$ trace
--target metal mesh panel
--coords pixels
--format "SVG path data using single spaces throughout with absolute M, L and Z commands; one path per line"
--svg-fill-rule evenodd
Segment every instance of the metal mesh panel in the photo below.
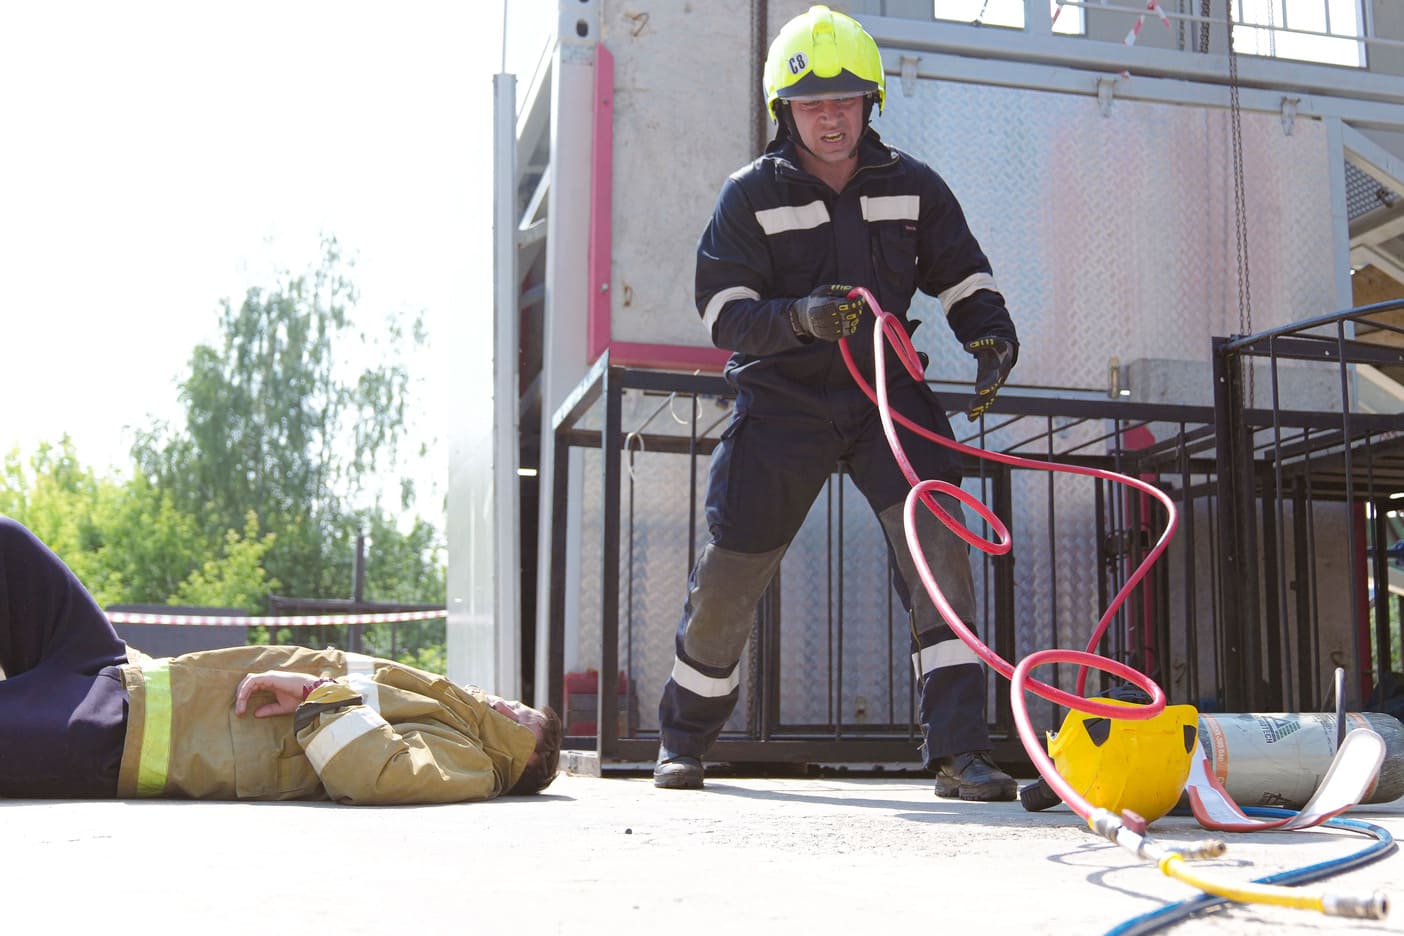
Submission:
M 911 684 L 906 615 L 891 588 L 886 537 L 868 505 L 850 479 L 835 477 L 820 495 L 782 563 L 781 722 L 785 724 L 906 725 L 909 719 Z
M 909 97 L 895 85 L 885 114 L 874 123 L 888 141 L 931 164 L 950 185 L 989 258 L 1024 345 L 1014 380 L 1026 384 L 1092 388 L 1105 386 L 1108 357 L 1208 359 L 1212 335 L 1239 333 L 1234 197 L 1228 113 L 1118 98 L 1105 118 L 1092 97 L 922 79 Z M 1254 328 L 1268 328 L 1335 307 L 1331 218 L 1318 208 L 1330 168 L 1322 123 L 1299 119 L 1288 137 L 1276 115 L 1245 113 L 1242 118 Z M 920 295 L 911 314 L 928 322 L 915 342 L 933 358 L 929 373 L 934 379 L 970 381 L 974 368 L 942 323 L 943 314 L 935 300 Z
M 647 451 L 634 436 L 622 458 L 620 538 L 619 609 L 620 616 L 619 659 L 636 699 L 638 731 L 657 731 L 657 703 L 674 661 L 674 636 L 681 616 L 692 559 L 707 539 L 703 512 L 708 456 L 698 455 L 696 497 L 692 496 L 691 458 L 683 454 Z M 598 666 L 601 626 L 602 460 L 597 449 L 589 449 L 585 454 L 579 606 L 579 668 Z M 624 395 L 624 427 L 685 434 L 691 414 L 690 398 L 680 396 L 670 401 L 633 391 Z M 726 729 L 746 730 L 750 690 L 749 668 L 743 657 L 741 699 Z M 700 416 L 704 427 L 727 412 L 714 401 L 705 401 Z M 696 537 L 689 551 L 689 513 L 696 519 Z
M 1357 168 L 1349 162 L 1345 162 L 1345 171 L 1347 194 L 1347 207 L 1349 219 L 1353 221 L 1358 217 L 1376 209 L 1393 205 L 1400 198 L 1399 194 Z

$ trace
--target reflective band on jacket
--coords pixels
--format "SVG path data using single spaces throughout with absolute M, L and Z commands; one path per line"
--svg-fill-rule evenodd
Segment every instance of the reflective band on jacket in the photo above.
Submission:
M 164 791 L 169 771 L 171 734 L 171 697 L 169 659 L 145 661 L 140 666 L 143 674 L 145 702 L 144 725 L 139 758 L 136 795 L 140 797 L 157 797 Z
M 703 324 L 709 335 L 725 305 L 730 302 L 739 299 L 760 299 L 759 293 L 747 287 L 733 286 L 722 290 L 715 294 L 708 303 L 703 314 Z
M 371 676 L 356 672 L 352 672 L 346 678 L 346 682 L 349 687 L 362 697 L 363 704 L 377 712 L 381 710 L 379 695 L 379 685 Z
M 322 728 L 306 747 L 305 752 L 315 771 L 320 775 L 328 762 L 344 748 L 363 735 L 389 724 L 380 714 L 363 706 L 348 709 Z
M 920 214 L 920 195 L 893 195 L 891 196 L 860 196 L 860 207 L 864 221 L 871 222 L 898 220 L 918 221 Z
M 958 303 L 978 291 L 983 289 L 998 292 L 998 287 L 992 275 L 985 273 L 975 273 L 950 288 L 940 293 L 937 297 L 943 309 L 949 314 L 950 310 Z
M 805 205 L 797 206 L 785 206 L 757 211 L 753 214 L 766 235 L 772 236 L 789 231 L 813 229 L 830 221 L 830 217 L 826 204 L 821 200 L 815 200 Z
M 966 644 L 957 637 L 921 649 L 919 654 L 913 654 L 913 662 L 918 676 L 946 667 L 980 662 L 979 656 Z
M 345 652 L 344 658 L 347 669 L 346 683 L 362 697 L 363 703 L 377 712 L 380 712 L 379 684 L 374 681 L 375 665 L 375 658 L 368 655 L 352 652 Z
M 356 673 L 371 674 L 375 673 L 375 658 L 368 655 L 352 652 L 345 652 L 343 656 L 348 674 Z
M 697 695 L 708 698 L 717 698 L 724 697 L 735 691 L 739 685 L 739 670 L 734 666 L 729 676 L 720 678 L 710 676 L 691 666 L 681 659 L 675 657 L 675 662 L 671 675 L 674 682 L 683 688 Z

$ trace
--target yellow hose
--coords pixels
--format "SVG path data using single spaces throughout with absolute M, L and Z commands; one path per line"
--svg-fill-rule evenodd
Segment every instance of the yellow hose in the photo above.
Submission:
M 1181 855 L 1169 854 L 1160 860 L 1159 867 L 1164 874 L 1211 894 L 1241 903 L 1256 903 L 1327 912 L 1322 894 L 1306 892 L 1298 888 L 1259 884 L 1234 884 L 1222 883 L 1194 873 L 1189 870 Z
M 1164 874 L 1208 894 L 1241 903 L 1254 903 L 1317 911 L 1327 915 L 1366 919 L 1384 919 L 1388 913 L 1388 899 L 1384 894 L 1356 895 L 1314 893 L 1293 887 L 1254 883 L 1239 884 L 1225 883 L 1191 872 L 1186 866 L 1186 858 L 1218 856 L 1224 852 L 1224 844 L 1217 840 L 1206 840 L 1179 847 L 1164 845 L 1145 833 L 1142 824 L 1134 828 L 1106 809 L 1094 808 L 1087 821 L 1093 832 L 1157 865 Z
M 1256 883 L 1236 884 L 1223 884 L 1190 872 L 1186 867 L 1183 856 L 1172 853 L 1161 858 L 1158 864 L 1163 873 L 1212 895 L 1241 903 L 1255 903 L 1317 911 L 1327 915 L 1363 919 L 1383 920 L 1388 916 L 1389 903 L 1386 895 L 1378 892 L 1367 895 L 1312 893 L 1298 888 Z

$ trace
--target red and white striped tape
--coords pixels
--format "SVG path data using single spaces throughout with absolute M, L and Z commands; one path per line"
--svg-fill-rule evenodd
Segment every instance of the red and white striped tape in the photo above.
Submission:
M 218 626 L 325 626 L 332 625 L 394 623 L 447 618 L 446 609 L 420 611 L 332 615 L 256 616 L 229 616 L 145 613 L 115 611 L 105 613 L 113 624 L 146 624 L 169 625 Z
M 1145 14 L 1141 14 L 1132 28 L 1124 39 L 1124 44 L 1128 46 L 1134 45 L 1142 29 L 1146 16 Z M 1161 7 L 1159 0 L 1148 0 L 1146 7 L 1147 11 L 1156 13 L 1164 26 L 1170 28 L 1171 24 L 1168 16 Z

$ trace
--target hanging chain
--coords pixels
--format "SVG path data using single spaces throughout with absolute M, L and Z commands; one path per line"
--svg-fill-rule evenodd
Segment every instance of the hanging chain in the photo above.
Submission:
M 1239 335 L 1244 336 L 1252 334 L 1253 325 L 1252 321 L 1245 177 L 1242 144 L 1241 111 L 1239 92 L 1238 58 L 1234 43 L 1233 0 L 1226 0 L 1226 37 L 1228 50 L 1231 133 L 1234 181 L 1235 225 L 1237 257 L 1239 316 Z M 1253 369 L 1250 364 L 1248 375 L 1248 389 L 1247 402 L 1250 406 L 1254 401 Z

